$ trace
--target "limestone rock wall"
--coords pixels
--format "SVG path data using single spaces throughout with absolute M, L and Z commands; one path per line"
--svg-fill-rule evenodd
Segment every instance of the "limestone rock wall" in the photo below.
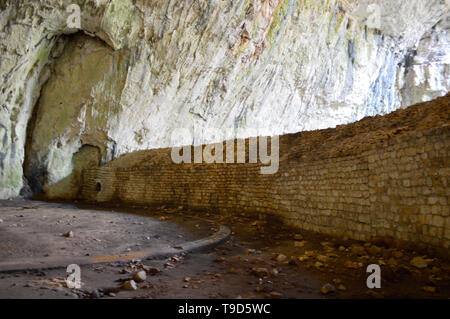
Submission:
M 450 154 L 450 95 L 435 101 L 401 110 L 384 117 L 367 118 L 357 123 L 332 129 L 287 135 L 280 138 L 280 167 L 278 173 L 273 175 L 261 175 L 259 164 L 230 164 L 175 164 L 171 162 L 169 149 L 130 153 L 100 168 L 84 170 L 81 198 L 95 202 L 122 201 L 130 204 L 183 206 L 193 209 L 203 209 L 215 214 L 223 212 L 246 212 L 278 215 L 286 222 L 297 227 L 339 237 L 346 237 L 361 240 L 382 240 L 391 243 L 403 243 L 441 248 L 446 255 L 450 246 L 450 204 L 449 200 Z
M 74 169 L 74 156 L 84 144 L 99 147 L 102 163 L 130 151 L 171 146 L 170 136 L 175 128 L 201 129 L 213 127 L 241 137 L 248 137 L 255 128 L 258 135 L 282 134 L 329 127 L 358 120 L 367 115 L 384 114 L 401 107 L 440 96 L 448 92 L 448 28 L 449 10 L 448 1 L 434 0 L 203 0 L 76 0 L 1 0 L 0 5 L 0 181 L 0 198 L 16 197 L 23 186 L 23 171 L 35 190 L 47 189 L 69 176 Z M 79 4 L 81 16 L 79 28 L 70 26 L 68 7 L 72 4 Z M 199 143 L 199 136 L 195 135 L 191 143 Z M 214 142 L 213 137 L 203 142 Z

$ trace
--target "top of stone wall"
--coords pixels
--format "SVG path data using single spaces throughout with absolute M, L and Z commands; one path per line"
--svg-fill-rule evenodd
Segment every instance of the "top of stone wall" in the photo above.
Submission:
M 356 155 L 371 149 L 384 146 L 393 138 L 450 126 L 450 94 L 432 101 L 418 104 L 396 111 L 384 116 L 367 117 L 357 122 L 328 129 L 309 131 L 286 135 L 280 137 L 280 160 L 294 159 L 307 160 L 332 158 Z M 172 165 L 171 148 L 158 149 L 139 151 L 126 154 L 103 166 L 111 168 L 143 166 Z
M 391 113 L 383 116 L 379 115 L 372 117 L 367 117 L 357 122 L 328 129 L 304 132 L 283 136 L 280 148 L 289 147 L 289 151 L 285 155 L 281 154 L 281 159 L 296 158 L 313 158 L 317 159 L 338 157 L 356 155 L 371 149 L 383 146 L 393 138 L 420 132 L 424 132 L 434 128 L 442 128 L 450 125 L 450 93 L 445 96 L 429 102 L 420 103 Z

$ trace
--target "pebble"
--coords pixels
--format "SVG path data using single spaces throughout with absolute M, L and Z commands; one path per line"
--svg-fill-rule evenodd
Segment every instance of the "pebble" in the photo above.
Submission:
M 273 291 L 270 293 L 270 297 L 274 299 L 280 299 L 284 296 L 280 293 L 275 291 Z
M 143 271 L 140 271 L 134 274 L 133 279 L 136 282 L 141 282 L 145 281 L 147 276 L 146 277 L 146 272 L 142 270 Z
M 321 268 L 324 267 L 324 264 L 318 261 L 313 265 L 317 268 Z
M 247 249 L 246 251 L 246 255 L 248 255 L 256 253 L 256 250 L 254 249 Z
M 341 284 L 340 284 L 337 289 L 341 291 L 346 291 L 347 289 L 345 285 Z
M 349 260 L 347 261 L 346 261 L 344 265 L 345 265 L 346 268 L 355 269 L 359 268 L 357 263 L 353 262 Z
M 428 266 L 429 260 L 427 260 L 422 257 L 418 256 L 419 257 L 414 257 L 410 262 L 411 265 L 417 268 L 422 269 L 427 268 Z
M 267 268 L 252 268 L 252 273 L 257 276 L 260 277 L 265 277 L 269 275 L 269 272 Z
M 63 236 L 67 238 L 73 238 L 74 236 L 74 235 L 73 231 L 69 231 L 63 234 Z
M 135 281 L 133 280 L 128 280 L 130 281 L 126 281 L 123 285 L 122 288 L 126 290 L 132 291 L 133 290 L 137 290 L 137 285 Z
M 281 263 L 287 260 L 287 256 L 282 254 L 279 254 L 276 258 L 277 262 L 280 262 Z
M 427 286 L 423 287 L 423 289 L 425 292 L 434 293 L 436 292 L 436 288 L 432 286 Z
M 328 283 L 326 284 L 321 288 L 320 292 L 325 295 L 335 292 L 336 290 L 335 286 L 334 286 L 331 284 Z
M 301 248 L 305 246 L 306 242 L 304 241 L 295 241 L 294 244 L 295 247 Z
M 317 257 L 316 255 L 316 259 L 321 262 L 324 263 L 328 262 L 329 258 L 326 256 L 322 255 L 318 255 Z
M 3 223 L 3 221 L 4 220 L 0 219 L 0 223 Z
M 151 275 L 155 275 L 160 272 L 160 269 L 159 269 L 155 267 L 150 267 L 149 269 L 148 267 L 148 271 Z

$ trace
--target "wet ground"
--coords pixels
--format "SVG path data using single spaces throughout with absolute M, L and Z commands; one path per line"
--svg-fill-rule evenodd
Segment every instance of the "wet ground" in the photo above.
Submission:
M 291 229 L 274 219 L 261 219 L 253 215 L 218 215 L 211 212 L 199 212 L 178 208 L 122 207 L 115 205 L 102 207 L 102 211 L 126 211 L 177 225 L 193 238 L 209 233 L 208 227 L 199 225 L 197 217 L 205 218 L 230 227 L 233 232 L 230 240 L 216 248 L 197 253 L 177 254 L 162 260 L 135 260 L 125 264 L 116 262 L 81 267 L 82 289 L 68 289 L 64 280 L 67 275 L 65 269 L 43 270 L 23 272 L 0 273 L 0 298 L 200 298 L 450 298 L 450 263 L 434 254 L 433 250 L 420 252 L 349 240 L 345 241 Z M 368 289 L 366 282 L 369 275 L 366 271 L 369 264 L 378 264 L 381 268 L 381 289 Z M 137 290 L 123 290 L 124 283 L 132 279 L 135 273 L 144 270 L 147 275 L 145 280 L 137 283 Z M 91 210 L 100 208 L 78 203 L 79 207 Z M 32 206 L 34 202 L 29 202 L 24 206 Z M 12 216 L 23 214 L 19 212 Z

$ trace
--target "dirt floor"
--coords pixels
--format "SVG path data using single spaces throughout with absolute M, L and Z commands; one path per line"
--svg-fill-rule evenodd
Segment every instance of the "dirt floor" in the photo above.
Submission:
M 103 211 L 113 210 L 139 214 L 140 218 L 146 217 L 179 225 L 166 226 L 172 231 L 195 237 L 197 233 L 202 236 L 208 233 L 207 228 L 195 223 L 195 217 L 201 217 L 228 226 L 232 231 L 231 239 L 219 246 L 202 252 L 175 255 L 163 260 L 136 260 L 124 264 L 118 262 L 81 266 L 82 289 L 68 289 L 64 281 L 67 276 L 66 269 L 40 270 L 0 273 L 0 298 L 197 298 L 450 298 L 450 262 L 434 255 L 433 251 L 417 252 L 349 240 L 340 240 L 288 228 L 276 220 L 258 220 L 257 216 L 229 214 L 219 216 L 210 212 L 196 212 L 180 208 L 165 208 L 127 207 L 118 205 L 101 207 Z M 366 281 L 369 275 L 366 271 L 368 264 L 377 264 L 381 266 L 381 288 L 372 290 L 367 288 Z M 137 284 L 137 290 L 123 290 L 124 283 L 132 279 L 135 273 L 142 270 L 147 273 L 147 278 Z M 70 203 L 84 209 L 101 209 L 97 206 L 78 203 Z M 34 202 L 26 202 L 25 207 L 32 207 Z M 25 217 L 16 217 L 18 223 Z M 13 216 L 24 215 L 16 212 Z M 136 235 L 137 230 L 130 238 Z

